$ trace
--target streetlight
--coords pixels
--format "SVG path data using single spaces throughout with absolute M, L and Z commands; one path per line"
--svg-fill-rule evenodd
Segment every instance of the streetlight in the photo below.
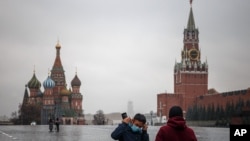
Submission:
M 150 111 L 151 119 L 151 127 L 153 124 L 153 118 L 152 120 L 153 111 Z
M 160 101 L 160 108 L 158 108 L 160 110 L 160 123 L 162 123 L 162 111 L 164 108 L 163 107 L 167 106 L 164 104 L 162 105 L 161 101 Z M 162 106 L 164 106 L 162 107 Z

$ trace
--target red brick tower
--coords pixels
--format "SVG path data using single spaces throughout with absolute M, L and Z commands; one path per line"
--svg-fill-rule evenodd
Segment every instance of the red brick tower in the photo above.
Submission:
M 51 78 L 49 74 L 47 78 L 43 83 L 44 89 L 43 101 L 43 105 L 46 106 L 54 106 L 55 104 L 53 93 L 53 88 L 55 87 L 55 83 Z
M 61 104 L 62 103 L 61 98 L 61 94 L 60 96 L 61 90 L 63 90 L 65 88 L 66 84 L 65 76 L 63 67 L 61 61 L 60 56 L 60 52 L 61 46 L 58 41 L 55 47 L 56 49 L 56 56 L 53 67 L 51 71 L 51 78 L 55 83 L 55 87 L 53 89 L 54 100 L 55 108 L 55 117 L 59 117 L 62 113 Z
M 35 69 L 33 75 L 33 76 L 29 82 L 28 83 L 28 87 L 30 91 L 30 95 L 29 102 L 30 104 L 34 104 L 38 103 L 40 98 L 38 97 L 41 93 L 40 89 L 41 85 L 40 81 L 38 80 L 35 74 Z
M 41 123 L 43 124 L 47 124 L 48 120 L 48 118 L 54 119 L 55 113 L 55 101 L 53 93 L 53 88 L 55 87 L 55 83 L 51 78 L 49 73 L 47 78 L 43 83 L 44 88 L 43 99 L 43 105 L 41 113 Z
M 75 110 L 77 112 L 78 116 L 81 116 L 82 114 L 82 96 L 80 92 L 81 81 L 79 79 L 77 75 L 77 74 L 76 72 L 75 76 L 71 82 L 72 89 L 71 102 L 71 108 Z
M 56 45 L 56 56 L 53 67 L 51 71 L 51 77 L 54 81 L 55 82 L 55 86 L 53 90 L 54 94 L 58 96 L 60 93 L 61 89 L 63 89 L 64 88 L 66 84 L 64 71 L 61 61 L 60 56 L 60 52 L 61 46 L 58 41 L 58 43 Z
M 184 30 L 184 37 L 183 42 L 184 44 L 183 49 L 181 53 L 181 62 L 177 62 L 175 63 L 174 72 L 174 93 L 177 94 L 182 94 L 183 96 L 182 106 L 184 111 L 186 111 L 189 106 L 194 103 L 193 102 L 195 97 L 206 94 L 208 89 L 208 66 L 207 61 L 206 61 L 202 63 L 201 60 L 201 54 L 199 46 L 199 32 L 197 28 L 195 27 L 195 23 L 192 9 L 192 5 L 191 4 L 190 11 L 187 26 Z
M 84 124 L 85 121 L 84 120 L 83 112 L 82 107 L 82 103 L 83 97 L 81 93 L 80 92 L 81 81 L 80 80 L 77 75 L 77 74 L 76 72 L 75 76 L 71 82 L 72 89 L 71 100 L 71 108 L 75 111 L 77 115 L 77 119 L 76 124 Z

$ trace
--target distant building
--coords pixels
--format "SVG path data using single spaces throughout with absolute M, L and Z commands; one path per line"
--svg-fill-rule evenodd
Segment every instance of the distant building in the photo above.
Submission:
M 27 105 L 39 105 L 41 114 L 41 124 L 47 124 L 49 118 L 55 119 L 58 118 L 61 120 L 61 124 L 84 124 L 84 119 L 82 103 L 83 97 L 80 91 L 81 82 L 76 73 L 74 77 L 71 82 L 71 88 L 68 89 L 66 83 L 64 70 L 61 61 L 60 56 L 60 52 L 61 46 L 58 41 L 55 47 L 56 49 L 56 56 L 53 67 L 51 71 L 51 75 L 49 74 L 46 80 L 43 82 L 44 92 L 40 91 L 41 84 L 35 74 L 35 70 L 31 79 L 28 83 L 25 90 L 22 106 Z M 29 88 L 29 93 L 28 91 Z M 26 115 L 21 115 L 24 116 Z
M 3 122 L 10 121 L 8 117 L 4 115 L 5 116 L 0 116 L 0 121 L 5 121 Z
M 84 117 L 86 126 L 87 125 L 93 125 L 94 116 L 93 118 L 94 115 L 92 114 L 85 114 Z
M 107 122 L 108 125 L 117 125 L 121 123 L 122 121 L 121 113 L 117 112 L 116 113 L 112 113 L 106 114 L 105 115 Z
M 12 125 L 13 124 L 8 117 L 4 115 L 5 116 L 0 116 L 0 125 Z
M 122 120 L 121 113 L 117 112 L 115 113 L 104 114 L 105 118 L 105 124 L 108 125 L 117 125 L 122 122 Z M 93 125 L 94 115 L 95 114 L 86 114 L 84 115 L 85 119 L 85 124 L 89 125 Z
M 134 115 L 134 111 L 133 102 L 132 101 L 128 101 L 127 110 L 127 114 L 128 116 L 133 117 Z
M 146 117 L 146 121 L 148 125 L 156 125 L 154 124 L 161 122 L 158 120 L 161 120 L 157 117 L 157 113 L 151 112 L 153 113 L 145 113 L 144 116 Z
M 157 115 L 161 117 L 164 116 L 168 117 L 169 110 L 172 106 L 177 105 L 181 106 L 183 108 L 184 116 L 186 116 L 187 112 L 190 111 L 194 112 L 192 108 L 194 107 L 200 111 L 205 111 L 204 109 L 210 113 L 213 111 L 226 115 L 225 109 L 231 106 L 234 108 L 237 103 L 241 107 L 240 103 L 248 104 L 250 107 L 250 88 L 246 89 L 220 93 L 213 89 L 208 90 L 208 64 L 206 59 L 203 63 L 201 57 L 201 53 L 199 45 L 199 31 L 197 27 L 196 29 L 193 13 L 192 6 L 191 4 L 190 11 L 187 26 L 184 30 L 184 34 L 183 43 L 184 43 L 183 48 L 181 52 L 181 62 L 176 62 L 174 68 L 174 93 L 161 93 L 157 94 Z M 202 116 L 201 112 L 197 114 Z

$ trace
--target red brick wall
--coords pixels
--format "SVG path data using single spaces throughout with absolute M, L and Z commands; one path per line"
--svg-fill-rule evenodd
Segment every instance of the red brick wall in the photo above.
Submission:
M 160 116 L 160 111 L 162 114 L 162 116 L 167 116 L 168 118 L 168 114 L 171 107 L 175 105 L 182 106 L 183 100 L 183 95 L 179 94 L 172 94 L 162 93 L 157 95 L 157 115 Z M 159 105 L 162 104 L 161 106 Z
M 206 106 L 206 107 L 210 104 L 214 104 L 214 106 L 220 105 L 224 107 L 224 109 L 227 103 L 227 102 L 231 102 L 236 103 L 240 100 L 239 99 L 243 100 L 245 103 L 248 100 L 250 100 L 250 89 L 246 89 L 248 90 L 242 90 L 226 92 L 221 93 L 217 94 L 209 94 L 202 96 L 197 97 L 196 101 L 195 102 L 199 105 Z
M 207 94 L 198 96 L 195 98 L 186 97 L 186 95 L 182 94 L 174 94 L 162 93 L 157 95 L 157 115 L 160 116 L 160 112 L 162 112 L 162 116 L 166 116 L 168 117 L 169 110 L 172 106 L 177 105 L 181 106 L 183 109 L 183 111 L 187 111 L 188 107 L 193 105 L 196 104 L 204 106 L 208 106 L 209 105 L 214 104 L 214 106 L 221 105 L 224 107 L 226 106 L 227 102 L 231 102 L 236 103 L 240 100 L 239 99 L 243 100 L 245 102 L 248 100 L 250 100 L 250 87 L 249 89 L 234 91 L 226 92 L 215 94 Z M 161 102 L 162 106 L 160 106 L 160 104 Z M 186 103 L 186 107 L 185 105 Z

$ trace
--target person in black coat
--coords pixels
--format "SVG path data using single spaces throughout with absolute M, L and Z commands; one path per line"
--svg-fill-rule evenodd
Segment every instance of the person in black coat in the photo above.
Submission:
M 132 119 L 129 117 L 124 118 L 121 124 L 119 124 L 117 128 L 112 132 L 111 136 L 114 140 L 125 141 L 149 141 L 149 136 L 147 132 L 147 128 L 148 128 L 147 124 L 144 123 L 146 123 L 146 119 L 144 115 L 138 113 L 138 114 L 135 115 L 133 119 Z
M 60 123 L 59 118 L 56 118 L 56 119 L 55 123 L 57 132 L 59 132 L 59 125 Z
M 52 119 L 49 119 L 48 125 L 49 123 L 49 129 L 51 133 L 53 128 L 53 124 L 54 124 Z

